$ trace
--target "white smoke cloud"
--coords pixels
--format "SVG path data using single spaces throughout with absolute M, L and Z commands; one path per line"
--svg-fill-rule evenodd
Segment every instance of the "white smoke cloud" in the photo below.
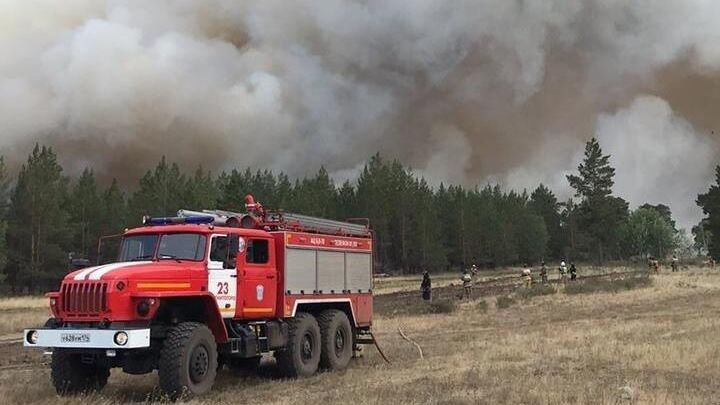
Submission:
M 431 184 L 436 186 L 443 182 L 445 185 L 452 184 L 464 184 L 468 182 L 466 176 L 467 171 L 471 165 L 471 147 L 465 135 L 456 128 L 444 125 L 440 125 L 432 130 L 430 144 L 428 148 L 430 156 L 424 168 L 416 170 L 418 175 L 425 178 Z
M 91 164 L 103 177 L 118 176 L 128 184 L 163 155 L 188 167 L 200 164 L 215 170 L 249 166 L 267 168 L 301 177 L 323 166 L 346 179 L 375 151 L 399 159 L 435 181 L 456 181 L 471 185 L 494 177 L 515 186 L 532 187 L 531 180 L 537 177 L 566 194 L 563 172 L 574 167 L 575 153 L 592 133 L 598 115 L 625 105 L 637 95 L 658 88 L 657 73 L 681 63 L 683 75 L 704 75 L 711 84 L 720 73 L 720 3 L 711 0 L 661 1 L 590 0 L 585 2 L 502 0 L 418 0 L 411 3 L 381 0 L 319 0 L 240 2 L 232 0 L 106 0 L 30 1 L 0 0 L 0 153 L 19 163 L 35 141 L 53 144 L 72 174 Z M 686 175 L 704 176 L 699 170 Z M 694 205 L 688 196 L 685 208 Z M 662 96 L 673 104 L 671 94 Z
M 605 153 L 611 154 L 611 164 L 616 168 L 615 193 L 626 199 L 635 207 L 647 203 L 669 205 L 679 226 L 689 229 L 698 222 L 702 214 L 694 202 L 697 195 L 708 189 L 719 146 L 704 135 L 700 134 L 683 118 L 675 115 L 667 102 L 655 96 L 642 96 L 635 99 L 630 106 L 614 113 L 600 116 L 597 125 L 597 138 Z

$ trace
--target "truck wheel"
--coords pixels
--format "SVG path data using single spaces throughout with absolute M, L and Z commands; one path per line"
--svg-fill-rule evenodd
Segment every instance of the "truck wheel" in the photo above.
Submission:
M 96 365 L 81 363 L 81 354 L 69 352 L 61 348 L 57 348 L 53 350 L 51 358 L 51 380 L 56 390 L 59 395 L 69 395 L 91 391 L 100 390 L 106 385 L 110 372 L 108 368 L 100 367 Z
M 321 332 L 321 352 L 320 367 L 324 369 L 333 370 L 343 370 L 348 366 L 352 356 L 353 338 L 352 329 L 347 316 L 344 312 L 337 310 L 327 310 L 322 312 L 318 318 Z
M 206 393 L 213 385 L 217 372 L 218 353 L 214 335 L 204 324 L 193 322 L 184 322 L 169 331 L 161 349 L 158 366 L 158 371 L 160 388 L 174 401 L 183 394 L 198 395 Z
M 285 348 L 276 352 L 277 361 L 281 374 L 287 377 L 307 377 L 312 375 L 317 371 L 320 359 L 321 345 L 321 339 L 320 330 L 317 321 L 311 314 L 305 313 L 298 313 L 296 316 L 288 321 L 288 343 Z

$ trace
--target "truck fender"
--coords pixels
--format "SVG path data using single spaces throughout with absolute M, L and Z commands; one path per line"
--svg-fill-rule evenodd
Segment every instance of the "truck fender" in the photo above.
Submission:
M 201 292 L 188 294 L 187 292 L 150 292 L 146 293 L 138 293 L 132 294 L 132 298 L 153 298 L 157 299 L 161 302 L 166 301 L 182 301 L 184 305 L 202 305 L 205 317 L 204 321 L 210 329 L 215 337 L 217 343 L 226 343 L 229 341 L 226 327 L 214 297 L 209 292 Z

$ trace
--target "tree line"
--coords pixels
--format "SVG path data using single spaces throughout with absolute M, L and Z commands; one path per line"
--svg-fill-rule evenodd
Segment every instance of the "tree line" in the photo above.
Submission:
M 177 164 L 163 158 L 140 178 L 135 191 L 127 192 L 114 181 L 100 185 L 90 167 L 75 179 L 66 176 L 52 147 L 36 145 L 14 178 L 0 156 L 0 268 L 7 290 L 34 292 L 54 286 L 68 270 L 70 257 L 86 257 L 92 262 L 111 260 L 118 241 L 105 243 L 106 249 L 97 252 L 97 242 L 101 236 L 121 233 L 125 228 L 138 225 L 143 215 L 172 216 L 181 208 L 197 210 L 210 208 L 243 211 L 243 195 L 251 193 L 267 207 L 334 219 L 368 217 L 376 236 L 376 272 L 416 273 L 425 270 L 444 270 L 475 264 L 488 267 L 537 263 L 542 260 L 604 261 L 652 256 L 665 257 L 683 244 L 683 234 L 677 230 L 668 206 L 647 204 L 631 211 L 627 202 L 612 194 L 614 172 L 596 139 L 586 144 L 585 156 L 576 173 L 567 177 L 576 194 L 572 199 L 560 202 L 549 188 L 541 184 L 531 192 L 506 190 L 496 185 L 468 187 L 442 184 L 435 187 L 397 160 L 388 160 L 377 154 L 369 159 L 356 181 L 335 184 L 324 167 L 312 176 L 298 179 L 266 170 L 238 169 L 214 174 L 200 166 L 191 173 L 184 173 Z M 702 201 L 708 200 L 706 211 L 712 219 L 720 215 L 720 190 L 716 185 Z M 707 219 L 705 228 L 693 230 L 709 240 L 711 233 Z M 720 253 L 720 243 L 702 242 L 714 253 Z

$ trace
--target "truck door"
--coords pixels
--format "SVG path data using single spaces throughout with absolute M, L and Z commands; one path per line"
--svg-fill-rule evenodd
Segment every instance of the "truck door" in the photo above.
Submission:
M 214 295 L 221 313 L 224 318 L 230 318 L 234 317 L 236 310 L 238 279 L 237 278 L 237 268 L 235 260 L 229 260 L 228 249 L 228 237 L 225 235 L 213 235 L 211 241 L 208 259 L 208 290 Z
M 242 306 L 239 311 L 244 319 L 261 319 L 270 317 L 275 314 L 277 287 L 277 274 L 274 253 L 274 240 L 261 238 L 248 238 L 245 252 L 241 278 L 242 292 Z

